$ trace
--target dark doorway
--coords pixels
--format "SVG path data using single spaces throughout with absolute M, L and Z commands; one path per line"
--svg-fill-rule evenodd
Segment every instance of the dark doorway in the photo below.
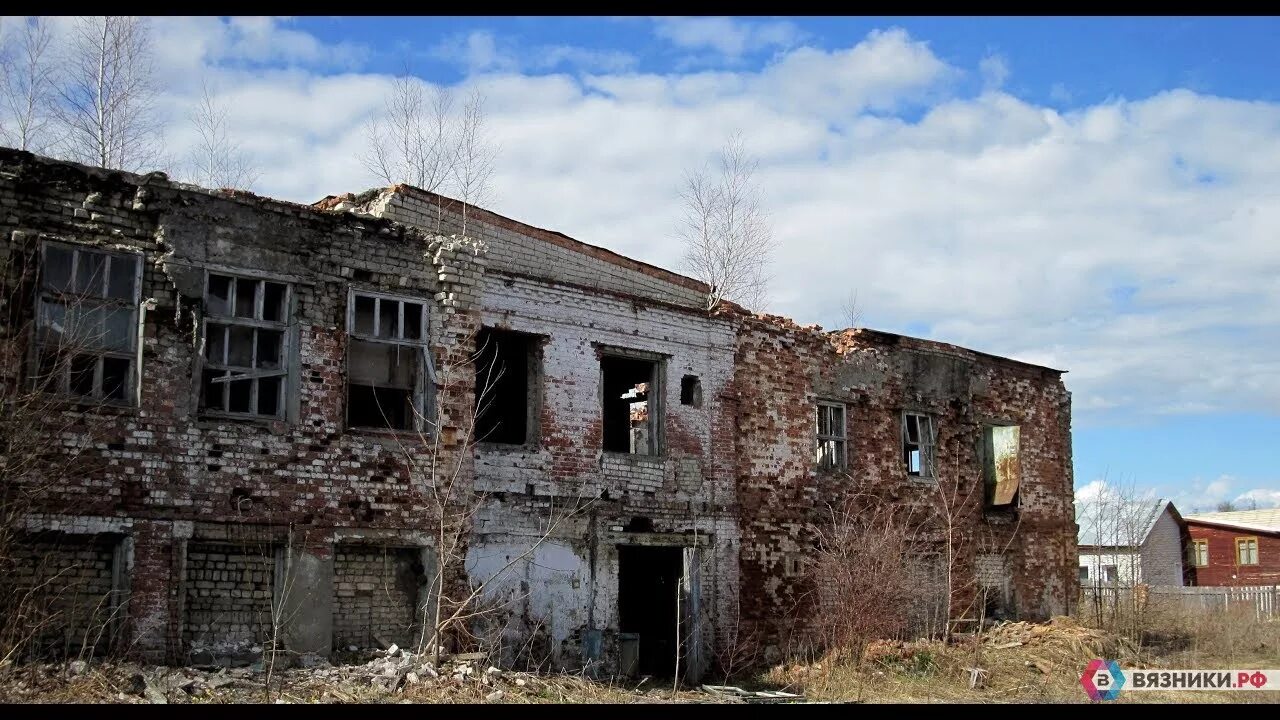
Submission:
M 619 598 L 620 632 L 639 635 L 638 674 L 660 677 L 673 677 L 675 672 L 677 619 L 677 595 L 683 569 L 683 556 L 681 547 L 619 546 Z

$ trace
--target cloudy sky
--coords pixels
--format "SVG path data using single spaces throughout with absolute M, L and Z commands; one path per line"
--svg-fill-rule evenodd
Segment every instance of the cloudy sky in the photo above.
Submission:
M 856 290 L 865 325 L 951 342 L 1062 369 L 1074 397 L 1076 486 L 1111 477 L 1172 497 L 1184 512 L 1239 498 L 1280 506 L 1280 93 L 1277 19 L 641 19 L 349 18 L 259 19 L 155 18 L 153 24 L 170 152 L 180 156 L 193 140 L 186 118 L 204 80 L 230 105 L 230 127 L 261 168 L 257 192 L 305 202 L 376 184 L 359 162 L 363 123 L 378 111 L 391 78 L 407 61 L 426 82 L 483 90 L 498 155 L 492 209 L 678 271 L 678 182 L 683 170 L 711 159 L 728 134 L 740 130 L 760 162 L 759 178 L 780 246 L 769 310 L 828 327 L 840 326 L 843 303 Z

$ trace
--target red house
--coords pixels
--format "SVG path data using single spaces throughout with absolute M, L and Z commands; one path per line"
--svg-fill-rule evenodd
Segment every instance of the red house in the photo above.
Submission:
M 1275 509 L 1205 513 L 1184 516 L 1190 536 L 1187 552 L 1189 584 L 1204 586 L 1239 586 L 1280 585 L 1280 508 Z

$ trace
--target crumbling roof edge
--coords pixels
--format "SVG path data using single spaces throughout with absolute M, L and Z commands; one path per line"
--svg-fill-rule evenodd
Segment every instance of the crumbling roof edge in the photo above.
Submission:
M 70 168 L 84 175 L 106 181 L 116 175 L 128 184 L 144 187 L 160 187 L 179 192 L 194 193 L 216 198 L 285 211 L 303 211 L 317 219 L 332 220 L 339 214 L 310 204 L 294 202 L 235 188 L 209 188 L 172 179 L 166 173 L 159 171 L 141 173 L 82 164 L 74 161 L 58 159 L 0 145 L 0 155 L 9 155 L 27 162 Z M 351 213 L 346 213 L 355 221 L 376 223 L 426 236 L 424 231 L 387 218 Z
M 864 336 L 886 344 L 896 344 L 903 339 L 922 344 L 927 349 L 931 349 L 946 353 L 971 354 L 980 359 L 993 362 L 1054 373 L 1060 375 L 1066 374 L 1068 371 L 1028 362 L 1005 356 L 990 353 L 946 342 L 867 328 L 853 328 L 848 329 L 828 331 L 832 334 L 850 333 L 858 336 Z
M 629 257 L 603 247 L 584 242 L 560 232 L 537 227 L 468 203 L 405 183 L 400 183 L 383 189 L 387 192 L 401 192 L 434 202 L 438 202 L 447 207 L 459 206 L 465 209 L 469 217 L 483 222 L 510 230 L 635 271 L 702 293 L 710 292 L 706 284 L 691 277 Z M 332 207 L 340 202 L 345 196 L 330 195 L 315 203 L 315 207 Z

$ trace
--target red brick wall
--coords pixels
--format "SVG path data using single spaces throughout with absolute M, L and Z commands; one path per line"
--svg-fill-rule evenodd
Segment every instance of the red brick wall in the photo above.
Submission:
M 1224 527 L 1186 520 L 1191 540 L 1202 539 L 1208 540 L 1209 565 L 1189 568 L 1190 583 L 1199 586 L 1251 586 L 1280 584 L 1280 536 L 1242 529 Z M 1237 565 L 1235 538 L 1255 537 L 1258 541 L 1258 565 Z
M 813 559 L 808 529 L 826 516 L 825 507 L 854 492 L 868 492 L 904 506 L 937 507 L 944 496 L 954 508 L 953 615 L 972 617 L 978 555 L 1003 552 L 1018 616 L 1035 619 L 1066 612 L 1075 581 L 1076 555 L 1071 462 L 1069 398 L 1058 373 L 923 341 L 865 331 L 827 334 L 772 318 L 747 320 L 739 337 L 735 382 L 738 392 L 737 472 L 742 532 L 741 572 L 743 616 L 785 652 L 789 634 L 804 633 L 810 585 L 804 577 L 787 577 L 783 570 L 788 554 Z M 1020 424 L 1022 479 L 1018 515 L 985 515 L 977 444 L 984 423 Z M 933 414 L 938 434 L 936 457 L 938 484 L 932 485 L 907 478 L 902 458 L 900 419 L 904 408 Z M 845 402 L 847 410 L 848 473 L 818 473 L 814 465 L 816 401 Z M 946 551 L 937 515 L 922 531 L 921 550 Z
M 0 325 L 0 380 L 13 383 L 24 376 L 41 239 L 144 252 L 141 298 L 150 302 L 140 343 L 143 372 L 139 407 L 86 408 L 52 402 L 24 422 L 39 424 L 47 455 L 61 475 L 43 487 L 32 510 L 46 514 L 127 518 L 135 520 L 131 618 L 142 650 L 172 657 L 180 609 L 177 522 L 277 527 L 318 537 L 336 526 L 429 532 L 437 522 L 424 471 L 412 471 L 408 456 L 422 469 L 432 445 L 411 434 L 394 439 L 344 429 L 347 288 L 352 284 L 427 301 L 437 368 L 454 352 L 464 353 L 477 320 L 472 307 L 475 289 L 445 280 L 467 275 L 468 248 L 441 247 L 422 234 L 384 220 L 357 218 L 254 197 L 236 199 L 123 174 L 50 162 L 7 149 L 0 152 L 0 243 L 4 323 Z M 198 386 L 193 380 L 205 266 L 280 274 L 293 278 L 296 421 L 219 420 L 201 416 L 196 409 Z M 457 426 L 470 411 L 474 372 L 456 372 L 452 389 L 440 398 L 441 467 L 453 467 L 458 446 Z M 471 457 L 460 460 L 459 496 L 470 494 Z

